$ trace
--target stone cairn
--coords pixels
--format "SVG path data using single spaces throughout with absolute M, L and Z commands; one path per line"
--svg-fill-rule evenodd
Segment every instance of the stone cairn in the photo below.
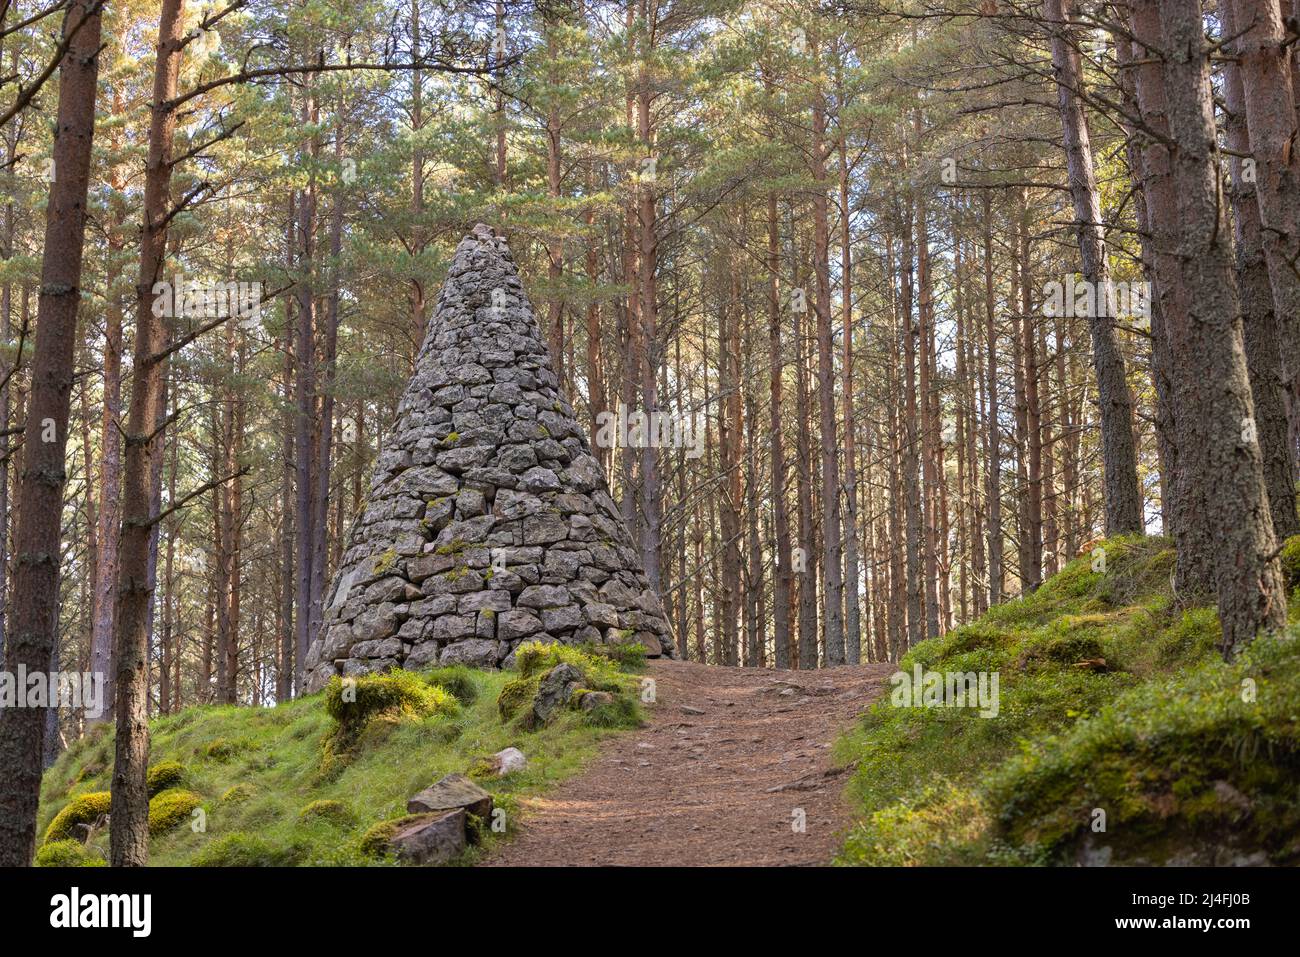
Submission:
M 395 423 L 378 457 L 367 500 L 350 533 L 349 544 L 327 596 L 322 627 L 305 660 L 308 690 L 318 690 L 334 675 L 355 676 L 392 669 L 459 663 L 482 667 L 510 667 L 517 646 L 524 641 L 604 644 L 641 643 L 651 656 L 675 656 L 675 649 L 660 599 L 649 586 L 638 555 L 570 404 L 563 398 L 536 318 L 505 242 L 481 223 L 458 246 Z

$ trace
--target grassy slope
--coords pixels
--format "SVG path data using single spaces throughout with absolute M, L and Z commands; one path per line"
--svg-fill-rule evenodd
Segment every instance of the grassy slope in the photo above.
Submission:
M 334 723 L 326 712 L 324 693 L 267 708 L 203 705 L 152 722 L 151 766 L 172 759 L 185 765 L 184 787 L 202 796 L 207 833 L 194 833 L 188 815 L 181 826 L 151 839 L 152 865 L 237 864 L 344 865 L 377 863 L 360 852 L 359 841 L 372 824 L 404 815 L 407 799 L 445 774 L 468 771 L 476 760 L 513 745 L 527 755 L 529 767 L 504 778 L 479 781 L 507 811 L 507 824 L 512 827 L 520 797 L 534 795 L 579 770 L 596 751 L 599 740 L 615 731 L 596 726 L 588 713 L 570 711 L 534 733 L 500 719 L 497 707 L 499 692 L 518 675 L 507 672 L 465 671 L 476 692 L 454 715 L 382 716 L 372 720 L 360 737 L 353 760 L 334 774 L 323 770 L 322 758 Z M 113 746 L 112 733 L 92 734 L 73 745 L 44 776 L 39 824 L 41 836 L 56 813 L 78 794 L 108 790 Z M 342 802 L 347 813 L 300 818 L 302 808 L 319 800 Z M 102 832 L 91 841 L 90 851 L 107 857 L 107 834 Z M 483 848 L 500 838 L 488 834 Z M 465 862 L 483 852 L 472 849 Z
M 836 745 L 839 760 L 857 765 L 848 790 L 860 818 L 848 837 L 840 861 L 852 864 L 944 864 L 1124 862 L 1227 863 L 1252 857 L 1280 863 L 1300 861 L 1300 739 L 1300 641 L 1260 639 L 1248 659 L 1228 667 L 1213 648 L 1219 630 L 1213 609 L 1177 610 L 1169 592 L 1174 553 L 1165 539 L 1128 538 L 1106 542 L 1106 574 L 1094 573 L 1088 556 L 1074 561 L 1033 595 L 995 608 L 978 621 L 915 647 L 903 660 L 903 670 L 999 672 L 1002 709 L 996 718 L 981 718 L 975 708 L 895 708 L 887 697 Z M 1105 832 L 1093 833 L 1097 808 L 1105 812 Z

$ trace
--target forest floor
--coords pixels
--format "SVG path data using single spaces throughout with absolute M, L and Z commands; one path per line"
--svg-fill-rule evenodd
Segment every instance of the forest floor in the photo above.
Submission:
M 523 814 L 519 834 L 483 862 L 491 866 L 607 865 L 611 866 L 774 865 L 827 865 L 842 845 L 850 810 L 841 798 L 848 768 L 833 766 L 830 749 L 838 734 L 884 692 L 895 665 L 866 665 L 811 672 L 732 668 L 662 660 L 649 662 L 645 676 L 655 680 L 655 703 L 646 708 L 647 722 L 644 728 L 609 739 L 587 769 L 540 797 L 521 799 Z

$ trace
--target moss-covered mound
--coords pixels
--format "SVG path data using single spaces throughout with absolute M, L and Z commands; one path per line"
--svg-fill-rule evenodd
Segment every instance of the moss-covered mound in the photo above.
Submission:
M 1039 741 L 1005 766 L 990 783 L 987 800 L 994 814 L 995 838 L 1029 860 L 1056 863 L 1183 864 L 1300 863 L 1300 641 L 1267 636 L 1256 640 L 1246 655 L 1230 666 L 1210 659 L 1182 674 L 1153 680 L 1127 692 L 1090 719 L 1076 724 L 1068 733 Z
M 453 694 L 411 672 L 398 670 L 381 675 L 369 675 L 354 679 L 332 679 L 325 692 L 326 710 L 346 736 L 355 737 L 372 718 L 381 715 L 400 715 L 420 718 L 435 714 L 455 714 L 457 701 Z
M 72 799 L 52 820 L 45 831 L 43 843 L 49 844 L 70 839 L 81 841 L 85 840 L 88 827 L 96 824 L 109 815 L 111 804 L 111 795 L 109 791 L 99 791 L 80 795 Z
M 341 801 L 324 799 L 311 802 L 299 812 L 299 817 L 304 820 L 319 820 L 338 827 L 347 827 L 355 823 L 355 816 L 350 808 Z
M 420 673 L 401 672 L 357 682 L 355 702 L 323 692 L 272 707 L 198 706 L 150 722 L 153 768 L 183 764 L 183 788 L 194 796 L 182 802 L 167 788 L 154 797 L 153 809 L 166 802 L 176 824 L 150 836 L 149 859 L 153 865 L 259 866 L 392 865 L 392 858 L 368 854 L 363 838 L 375 824 L 402 818 L 408 798 L 448 774 L 468 772 L 484 756 L 515 746 L 527 755 L 527 765 L 506 777 L 482 781 L 512 821 L 522 799 L 538 795 L 583 767 L 609 732 L 581 710 L 569 709 L 563 718 L 530 732 L 501 722 L 496 699 L 515 673 L 451 667 Z M 55 839 L 82 838 L 85 831 L 69 832 L 80 819 L 93 823 L 108 812 L 114 734 L 110 726 L 74 742 L 44 777 L 39 823 Z M 342 731 L 336 715 L 358 732 L 347 744 L 346 757 L 323 775 L 322 759 Z M 107 828 L 92 835 L 88 855 L 108 857 Z M 207 828 L 184 826 L 201 800 Z M 620 674 L 613 662 L 603 660 L 605 680 Z M 488 829 L 483 841 L 488 848 L 503 836 Z M 620 675 L 631 690 L 638 679 Z
M 162 834 L 191 819 L 193 812 L 202 805 L 203 800 L 201 796 L 191 791 L 180 788 L 172 788 L 161 792 L 149 801 L 148 828 L 151 836 Z
M 502 721 L 530 730 L 547 723 L 564 710 L 580 712 L 583 722 L 595 727 L 622 728 L 639 726 L 641 719 L 636 693 L 639 683 L 635 677 L 620 669 L 617 661 L 570 646 L 553 643 L 526 642 L 516 650 L 517 677 L 504 686 L 497 700 L 497 708 Z M 570 692 L 552 685 L 564 683 L 560 675 L 571 677 L 576 685 Z M 593 692 L 599 692 L 599 703 L 583 708 L 584 699 Z
M 178 761 L 170 760 L 161 762 L 149 768 L 147 774 L 147 791 L 150 799 L 165 790 L 178 787 L 185 782 L 185 767 Z
M 220 802 L 223 804 L 238 804 L 248 801 L 256 793 L 256 789 L 252 785 L 242 782 L 231 786 L 221 795 Z
M 900 665 L 900 672 L 997 674 L 999 703 L 993 716 L 973 707 L 915 707 L 886 695 L 837 746 L 837 759 L 857 766 L 848 791 L 860 811 L 840 859 L 851 864 L 929 864 L 1166 862 L 1239 863 L 1258 853 L 1276 862 L 1289 858 L 1300 798 L 1300 771 L 1293 744 L 1300 692 L 1296 642 L 1261 638 L 1245 660 L 1228 667 L 1214 650 L 1219 630 L 1214 609 L 1180 609 L 1169 594 L 1173 551 L 1164 539 L 1131 537 L 1110 540 L 1074 561 L 1030 596 L 996 607 L 978 621 L 915 646 Z
M 100 867 L 107 866 L 107 862 L 102 857 L 85 847 L 80 841 L 73 839 L 63 839 L 44 844 L 36 853 L 34 864 L 39 867 Z

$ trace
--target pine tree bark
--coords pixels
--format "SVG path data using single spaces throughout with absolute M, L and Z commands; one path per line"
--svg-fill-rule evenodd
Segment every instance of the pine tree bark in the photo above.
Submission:
M 845 662 L 853 666 L 861 662 L 862 635 L 857 495 L 856 418 L 854 404 L 853 267 L 849 183 L 850 172 L 845 134 L 839 137 L 840 198 L 841 302 L 843 329 L 844 489 L 844 544 Z
M 900 433 L 903 502 L 906 530 L 906 560 L 905 577 L 908 649 L 925 639 L 927 635 L 923 582 L 922 551 L 925 535 L 924 531 L 920 482 L 919 438 L 917 382 L 917 344 L 919 329 L 913 318 L 913 225 L 911 196 L 904 199 L 900 310 L 903 344 L 903 426 Z
M 940 430 L 935 413 L 936 386 L 934 382 L 934 315 L 928 227 L 928 208 L 923 198 L 916 199 L 917 319 L 916 358 L 919 374 L 920 464 L 922 481 L 921 498 L 923 563 L 922 582 L 926 637 L 935 637 L 940 633 L 939 564 L 939 520 L 937 507 L 939 482 L 938 449 Z M 916 125 L 918 140 L 920 133 L 920 120 L 918 115 Z
M 1275 28 L 1273 5 L 1263 0 L 1239 0 L 1221 5 L 1225 36 L 1241 36 L 1231 45 L 1238 58 L 1224 62 L 1225 123 L 1229 148 L 1242 155 L 1230 157 L 1237 278 L 1242 308 L 1244 339 L 1272 519 L 1279 541 L 1300 533 L 1296 499 L 1295 468 L 1287 412 L 1287 381 L 1295 382 L 1295 372 L 1287 377 L 1281 343 L 1295 345 L 1294 337 L 1300 334 L 1300 324 L 1279 318 L 1278 308 L 1300 309 L 1300 277 L 1296 277 L 1294 259 L 1278 262 L 1300 247 L 1266 226 L 1261 211 L 1267 206 L 1275 224 L 1290 211 L 1300 216 L 1300 200 L 1291 194 L 1300 184 L 1296 159 L 1283 166 L 1281 156 L 1269 152 L 1283 131 L 1273 128 L 1291 126 L 1283 149 L 1295 150 L 1295 127 L 1293 113 L 1285 112 L 1289 91 L 1265 87 L 1265 95 L 1276 102 L 1264 107 L 1257 103 L 1256 126 L 1275 139 L 1261 143 L 1257 150 L 1248 124 L 1249 110 L 1243 75 L 1253 69 L 1256 86 L 1275 78 L 1281 82 L 1291 74 L 1284 50 L 1272 44 L 1278 37 L 1266 38 Z M 1254 18 L 1250 23 L 1237 20 L 1239 12 Z M 1291 362 L 1300 358 L 1298 349 Z
M 1110 278 L 1090 137 L 1082 99 L 1083 79 L 1077 40 L 1067 22 L 1074 0 L 1045 0 L 1044 12 L 1051 29 L 1052 60 L 1062 124 L 1070 190 L 1073 199 L 1083 278 L 1092 287 L 1097 307 L 1088 318 L 1100 410 L 1107 536 L 1144 531 L 1141 489 L 1138 481 L 1131 395 L 1113 318 L 1107 307 Z
M 1214 542 L 1215 572 L 1224 659 L 1231 660 L 1263 629 L 1281 628 L 1286 618 L 1286 605 L 1267 497 L 1247 368 L 1225 206 L 1221 191 L 1206 46 L 1198 0 L 1158 0 L 1159 17 L 1166 45 L 1164 68 L 1169 131 L 1173 146 L 1170 164 L 1180 227 L 1177 251 L 1187 295 L 1187 313 L 1168 318 L 1178 375 L 1188 383 L 1195 406 L 1189 410 L 1185 459 L 1201 488 L 1215 490 L 1215 505 L 1195 517 L 1205 527 L 1201 537 Z
M 993 246 L 991 198 L 986 190 L 983 197 L 983 263 L 986 351 L 986 372 L 987 416 L 985 432 L 985 454 L 988 490 L 986 496 L 988 515 L 987 519 L 989 606 L 1000 604 L 1004 594 L 1003 559 L 1003 535 L 1001 515 L 1001 435 L 999 397 L 998 344 L 995 307 L 995 291 L 993 271 Z
M 835 418 L 834 367 L 831 327 L 831 302 L 829 256 L 830 241 L 826 160 L 832 146 L 826 142 L 825 94 L 818 82 L 813 93 L 812 137 L 813 220 L 814 224 L 813 265 L 816 285 L 815 304 L 818 359 L 817 373 L 822 489 L 822 569 L 824 581 L 823 607 L 825 667 L 844 665 L 844 591 L 841 537 L 842 531 L 839 452 Z
M 116 291 L 120 275 L 117 255 L 122 247 L 120 209 L 116 207 L 107 227 L 108 255 L 106 259 L 105 285 L 107 296 L 104 312 L 103 401 L 100 435 L 100 481 L 98 511 L 97 554 L 92 604 L 91 652 L 91 672 L 107 677 L 112 675 L 112 651 L 117 600 L 118 552 L 121 517 L 121 481 L 122 453 L 121 432 L 122 328 L 123 312 Z M 110 721 L 113 715 L 113 683 L 106 680 L 104 710 L 94 723 Z M 114 190 L 122 190 L 125 186 L 114 171 Z
M 152 482 L 155 458 L 162 454 L 161 407 L 167 364 L 163 349 L 167 332 L 155 311 L 155 284 L 162 281 L 165 262 L 176 111 L 170 101 L 176 96 L 183 45 L 184 0 L 162 0 L 146 166 L 140 265 L 136 291 L 136 323 L 131 397 L 126 428 L 118 616 L 117 671 L 117 730 L 112 784 L 111 857 L 112 866 L 145 866 L 148 852 L 148 798 L 145 778 L 149 753 L 148 704 L 148 634 L 152 590 L 150 552 L 155 522 Z
M 53 153 L 55 176 L 47 205 L 41 277 L 14 542 L 13 592 L 22 598 L 15 603 L 5 650 L 5 669 L 45 674 L 54 670 L 57 651 L 58 578 L 66 452 L 81 283 L 85 226 L 101 36 L 101 5 L 83 0 L 70 5 L 63 21 L 62 36 L 71 38 L 61 64 Z M 0 794 L 0 866 L 27 866 L 34 852 L 37 807 L 47 739 L 48 708 L 0 708 L 0 767 L 5 768 L 6 786 Z
M 1300 398 L 1300 235 L 1300 152 L 1298 148 L 1296 79 L 1288 51 L 1290 44 L 1279 0 L 1231 0 L 1234 20 L 1242 34 L 1232 42 L 1238 59 L 1265 255 L 1273 294 L 1275 320 L 1278 325 L 1284 388 L 1293 400 Z M 1300 408 L 1291 408 L 1292 436 L 1300 429 Z M 1295 510 L 1293 487 L 1291 510 Z
M 786 470 L 782 414 L 784 358 L 781 336 L 780 268 L 778 208 L 776 192 L 769 192 L 767 198 L 767 268 L 768 324 L 770 363 L 770 430 L 771 488 L 776 555 L 776 565 L 773 586 L 774 634 L 774 663 L 777 670 L 791 667 L 791 628 L 792 554 L 786 483 Z

